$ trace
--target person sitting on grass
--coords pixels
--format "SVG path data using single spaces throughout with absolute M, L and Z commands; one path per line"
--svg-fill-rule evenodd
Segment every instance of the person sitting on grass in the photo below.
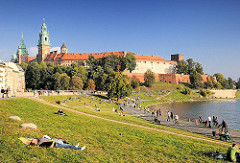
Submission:
M 61 139 L 49 139 L 45 137 L 41 138 L 35 138 L 31 140 L 30 145 L 33 146 L 45 147 L 48 148 L 48 147 L 53 148 L 65 148 L 79 150 L 84 150 L 86 147 L 85 146 L 81 148 L 78 148 L 79 144 L 78 144 L 75 146 L 73 146 L 66 142 L 65 140 Z
M 239 152 L 240 154 L 239 148 L 237 144 L 233 144 L 232 147 L 228 148 L 227 155 L 227 160 L 232 162 L 236 162 L 237 161 L 237 157 L 236 155 L 237 153 L 239 158 Z

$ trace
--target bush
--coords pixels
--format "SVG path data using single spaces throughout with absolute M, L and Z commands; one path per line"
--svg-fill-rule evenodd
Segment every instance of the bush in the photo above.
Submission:
M 211 91 L 208 89 L 205 91 L 201 90 L 200 93 L 203 97 L 205 97 L 211 95 Z
M 140 84 L 139 80 L 138 79 L 134 79 L 131 81 L 131 85 L 133 89 L 138 88 Z
M 188 95 L 192 94 L 192 90 L 189 88 L 185 88 L 185 91 L 184 89 L 183 94 Z

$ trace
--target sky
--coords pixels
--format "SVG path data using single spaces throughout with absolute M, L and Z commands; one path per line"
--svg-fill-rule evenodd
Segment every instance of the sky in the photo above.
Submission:
M 240 0 L 117 0 L 70 0 L 66 1 L 58 0 L 0 0 L 0 60 L 10 61 L 11 57 L 16 51 L 21 39 L 21 35 L 23 34 L 24 41 L 31 56 L 36 56 L 40 29 L 44 18 L 50 35 L 50 39 L 53 49 L 58 49 L 64 41 L 68 49 L 68 52 L 103 52 L 122 51 L 133 52 L 140 55 L 149 55 L 160 56 L 166 60 L 170 60 L 172 54 L 179 53 L 184 55 L 184 59 L 192 58 L 203 65 L 204 69 L 204 73 L 212 75 L 216 73 L 222 73 L 226 78 L 230 77 L 236 80 L 240 77 L 240 66 L 239 62 L 240 50 Z

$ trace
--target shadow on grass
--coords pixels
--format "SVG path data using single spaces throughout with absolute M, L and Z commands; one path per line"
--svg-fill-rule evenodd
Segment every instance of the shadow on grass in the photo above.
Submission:
M 91 95 L 102 99 L 104 99 L 108 100 L 109 99 L 105 96 L 101 95 Z

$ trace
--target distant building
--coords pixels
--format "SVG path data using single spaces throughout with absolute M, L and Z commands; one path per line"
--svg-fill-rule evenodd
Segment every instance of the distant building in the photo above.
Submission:
M 24 70 L 18 65 L 12 62 L 6 62 L 0 61 L 0 85 L 1 89 L 2 87 L 6 90 L 7 88 L 9 91 L 10 96 L 16 96 L 17 92 L 23 92 L 25 88 L 25 79 Z
M 20 43 L 17 50 L 16 54 L 13 55 L 11 61 L 11 62 L 18 63 L 20 64 L 24 62 L 25 63 L 29 63 L 29 62 L 32 58 L 33 57 L 29 57 L 28 50 L 27 52 L 26 45 L 24 43 L 23 36 L 24 35 L 22 35 Z

